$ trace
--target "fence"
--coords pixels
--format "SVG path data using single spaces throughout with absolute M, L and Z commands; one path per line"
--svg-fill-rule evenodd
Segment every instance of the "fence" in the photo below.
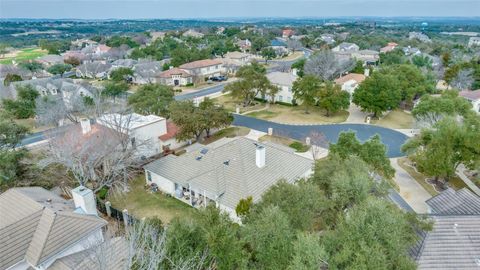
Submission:
M 138 219 L 131 215 L 125 210 L 119 210 L 113 207 L 107 202 L 103 202 L 102 200 L 98 199 L 97 200 L 97 209 L 102 213 L 106 215 L 115 219 L 120 222 L 124 222 L 127 226 L 128 225 L 132 224 L 138 221 Z

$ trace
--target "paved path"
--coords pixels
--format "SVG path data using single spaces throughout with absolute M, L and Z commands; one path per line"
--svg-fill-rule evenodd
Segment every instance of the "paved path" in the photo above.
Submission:
M 297 125 L 281 124 L 254 118 L 242 115 L 235 114 L 233 125 L 243 126 L 264 132 L 268 132 L 269 127 L 273 128 L 273 132 L 278 135 L 302 141 L 313 131 L 320 132 L 324 134 L 329 142 L 335 143 L 337 140 L 340 132 L 349 131 L 355 131 L 359 140 L 364 141 L 376 134 L 380 135 L 383 143 L 387 146 L 387 153 L 390 158 L 404 156 L 400 149 L 401 145 L 409 138 L 402 133 L 398 132 L 394 130 L 377 126 L 361 124 L 337 124 L 315 125 Z
M 425 201 L 432 197 L 412 176 L 411 176 L 401 167 L 398 164 L 398 158 L 391 158 L 390 160 L 392 166 L 396 171 L 394 179 L 400 189 L 399 193 L 404 200 L 412 207 L 415 212 L 423 214 L 428 212 L 428 207 Z
M 346 123 L 355 123 L 364 124 L 365 122 L 365 118 L 367 114 L 361 111 L 361 109 L 357 106 L 355 104 L 351 103 L 349 109 L 348 108 L 349 115 L 346 121 Z

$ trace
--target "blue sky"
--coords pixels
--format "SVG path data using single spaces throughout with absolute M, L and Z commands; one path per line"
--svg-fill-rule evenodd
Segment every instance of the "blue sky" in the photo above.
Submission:
M 383 16 L 387 17 L 398 16 L 480 16 L 480 0 L 302 0 L 296 1 L 290 0 L 158 0 L 25 0 L 0 0 L 0 18 L 64 18 L 97 19 L 120 18 L 130 19 L 153 18 L 194 18 L 259 17 L 323 17 L 346 16 Z

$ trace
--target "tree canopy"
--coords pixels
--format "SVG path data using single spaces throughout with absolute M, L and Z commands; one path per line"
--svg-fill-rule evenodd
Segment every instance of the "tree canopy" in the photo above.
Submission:
M 135 112 L 142 114 L 153 114 L 165 117 L 169 115 L 169 110 L 168 106 L 174 99 L 174 93 L 172 88 L 164 85 L 156 84 L 148 84 L 142 86 L 133 94 L 128 98 L 128 104 L 132 106 Z
M 17 93 L 17 100 L 7 99 L 2 100 L 3 105 L 4 109 L 10 113 L 17 118 L 22 119 L 29 118 L 35 116 L 35 101 L 39 94 L 31 85 L 19 85 L 16 87 Z

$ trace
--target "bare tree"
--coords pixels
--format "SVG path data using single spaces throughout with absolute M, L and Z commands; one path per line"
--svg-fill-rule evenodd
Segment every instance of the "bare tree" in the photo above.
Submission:
M 324 80 L 332 80 L 336 78 L 342 74 L 350 70 L 355 66 L 355 62 L 351 59 L 345 60 L 340 60 L 336 58 L 334 53 L 328 50 L 323 50 L 318 53 L 310 57 L 305 64 L 305 68 L 304 69 L 306 74 L 314 75 Z
M 310 150 L 313 160 L 315 160 L 319 159 L 321 153 L 323 147 L 323 149 L 328 147 L 328 141 L 326 137 L 323 133 L 315 131 L 311 131 L 308 135 L 308 137 L 310 140 L 310 146 L 311 144 Z
M 135 269 L 149 270 L 164 269 L 191 270 L 199 269 L 212 269 L 212 267 L 205 267 L 207 264 L 207 251 L 200 254 L 186 254 L 186 258 L 177 262 L 173 262 L 167 255 L 166 240 L 167 230 L 162 230 L 142 220 L 136 222 L 132 225 L 126 228 L 124 236 L 116 237 L 107 232 L 104 242 L 100 244 L 92 242 L 86 245 L 85 250 L 80 257 L 81 261 L 78 265 L 82 269 L 92 269 L 90 270 L 109 269 L 113 270 L 122 269 L 126 270 Z
M 298 40 L 294 40 L 290 39 L 286 41 L 287 48 L 291 49 L 294 52 L 302 49 L 302 43 Z
M 451 83 L 451 86 L 458 89 L 463 90 L 465 90 L 470 89 L 474 81 L 473 74 L 473 69 L 462 69 L 457 75 Z
M 45 165 L 55 163 L 60 164 L 66 167 L 72 174 L 80 185 L 84 185 L 89 184 L 95 192 L 105 186 L 110 187 L 116 186 L 121 187 L 126 190 L 128 186 L 128 181 L 133 170 L 140 160 L 142 153 L 140 149 L 149 149 L 149 142 L 140 140 L 132 135 L 130 127 L 133 116 L 132 114 L 111 114 L 110 117 L 106 117 L 102 119 L 101 124 L 90 125 L 89 120 L 82 120 L 81 125 L 71 125 L 61 132 L 55 131 L 48 134 L 49 140 L 48 154 L 46 159 L 41 163 Z

